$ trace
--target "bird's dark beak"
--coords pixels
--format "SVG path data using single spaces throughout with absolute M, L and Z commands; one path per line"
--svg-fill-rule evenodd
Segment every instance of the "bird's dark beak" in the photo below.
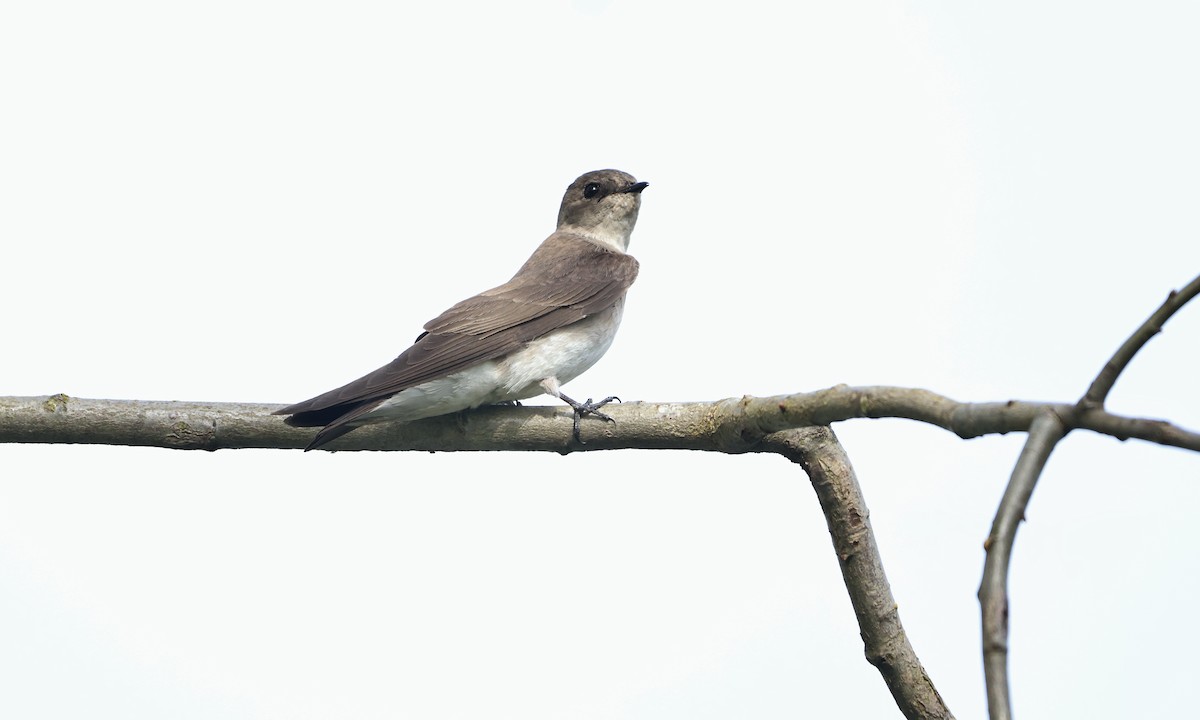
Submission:
M 619 192 L 626 193 L 640 194 L 650 184 L 647 182 L 636 182 L 624 188 Z

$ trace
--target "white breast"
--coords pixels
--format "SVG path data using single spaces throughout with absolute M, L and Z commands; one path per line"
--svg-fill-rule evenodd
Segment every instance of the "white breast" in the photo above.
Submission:
M 555 378 L 559 384 L 564 384 L 577 377 L 591 367 L 607 352 L 613 341 L 621 320 L 623 308 L 623 297 L 610 309 L 558 330 L 528 344 L 526 348 L 511 354 L 499 362 L 499 373 L 502 379 L 505 399 L 523 399 L 544 393 L 538 383 L 547 378 Z

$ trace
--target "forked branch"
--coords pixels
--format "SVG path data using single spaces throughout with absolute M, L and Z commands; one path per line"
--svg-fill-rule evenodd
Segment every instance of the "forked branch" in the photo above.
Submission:
M 1119 376 L 1139 350 L 1160 331 L 1167 320 L 1200 292 L 1200 276 L 1179 291 L 1172 291 L 1162 305 L 1129 337 L 1109 360 L 1075 407 L 1048 409 L 1038 415 L 1031 426 L 1028 437 L 998 508 L 991 531 L 985 544 L 986 558 L 979 594 L 985 679 L 990 718 L 994 720 L 1010 720 L 1012 716 L 1010 690 L 1007 671 L 1009 606 L 1007 590 L 1008 570 L 1016 533 L 1046 462 L 1057 443 L 1075 428 L 1085 428 L 1104 432 L 1125 439 L 1115 428 L 1124 424 L 1103 410 L 1104 402 Z M 1167 443 L 1196 450 L 1191 441 L 1180 437 L 1181 443 Z M 1177 430 L 1164 423 L 1160 429 L 1169 435 Z M 1151 428 L 1144 419 L 1135 423 L 1143 431 Z

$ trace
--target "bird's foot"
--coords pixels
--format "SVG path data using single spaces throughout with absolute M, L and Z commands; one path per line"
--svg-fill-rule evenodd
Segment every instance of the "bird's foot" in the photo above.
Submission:
M 585 415 L 590 415 L 607 422 L 615 422 L 615 420 L 606 414 L 598 410 L 612 401 L 621 402 L 620 397 L 610 396 L 598 402 L 594 402 L 590 397 L 585 402 L 580 403 L 564 395 L 559 394 L 562 400 L 573 408 L 573 438 L 581 444 L 587 444 L 580 438 L 580 418 Z

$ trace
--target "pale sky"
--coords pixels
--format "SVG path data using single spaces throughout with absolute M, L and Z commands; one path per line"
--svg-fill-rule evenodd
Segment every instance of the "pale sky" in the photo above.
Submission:
M 630 250 L 643 266 L 613 350 L 565 390 L 575 396 L 670 402 L 811 391 L 839 383 L 925 387 L 961 400 L 1076 400 L 1114 349 L 1167 295 L 1200 272 L 1200 12 L 1193 3 L 590 3 L 289 3 L 248 0 L 187 5 L 118 1 L 6 3 L 0 11 L 0 231 L 5 247 L 0 395 L 295 403 L 390 361 L 447 305 L 506 280 L 551 230 L 564 187 L 583 171 L 614 166 L 650 183 Z M 319 453 L 0 445 L 0 716 L 7 718 L 685 718 L 900 717 L 879 675 L 867 662 L 817 502 L 802 472 L 779 457 L 628 451 L 571 454 Z M 1018 718 L 1180 717 L 1194 712 L 1200 456 L 1077 432 L 1053 454 L 1017 539 L 1011 582 L 1011 670 Z M 902 620 L 930 676 L 958 718 L 984 716 L 977 599 L 985 536 L 1024 435 L 963 441 L 938 428 L 887 419 L 836 425 L 859 474 Z M 1112 392 L 1110 409 L 1200 428 L 1200 307 L 1188 307 L 1140 354 Z

